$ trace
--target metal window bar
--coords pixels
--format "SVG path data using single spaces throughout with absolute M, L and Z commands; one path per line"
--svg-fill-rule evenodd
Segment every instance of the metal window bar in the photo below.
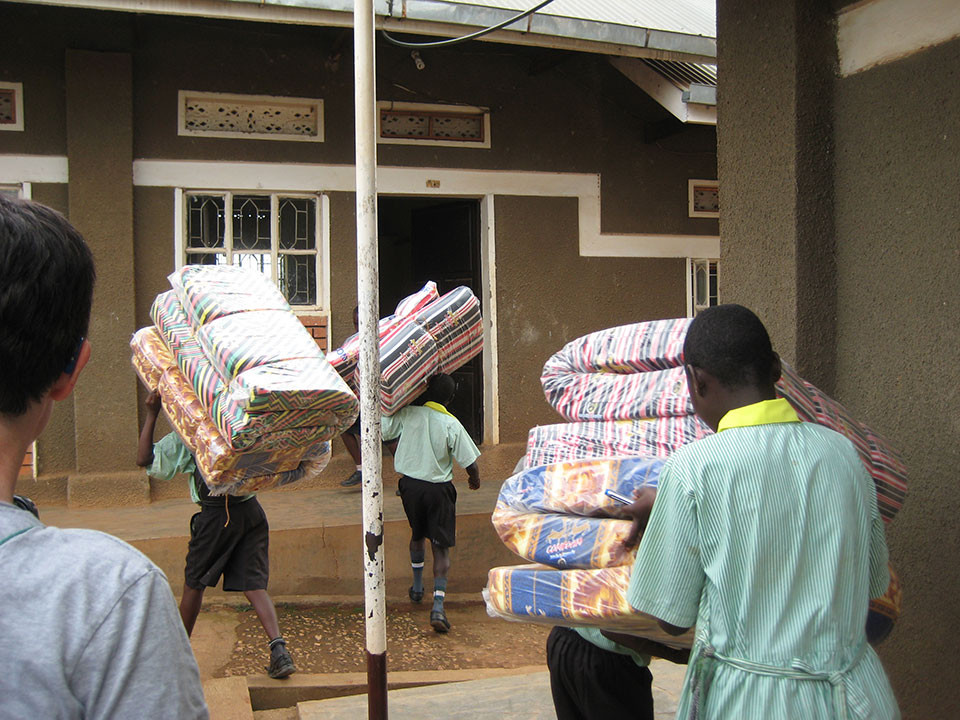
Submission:
M 317 241 L 320 214 L 316 198 L 311 196 L 272 193 L 268 195 L 255 195 L 230 191 L 214 192 L 184 192 L 184 205 L 186 209 L 186 243 L 182 250 L 185 262 L 191 257 L 204 255 L 223 256 L 225 265 L 242 264 L 248 267 L 250 260 L 245 260 L 246 256 L 258 258 L 259 270 L 267 275 L 267 268 L 262 259 L 269 254 L 269 274 L 272 281 L 287 295 L 286 288 L 282 286 L 280 265 L 284 256 L 313 257 L 313 286 L 304 289 L 307 302 L 296 303 L 299 307 L 315 307 L 319 305 L 321 272 L 317 265 L 320 255 Z M 253 197 L 269 198 L 270 204 L 270 249 L 243 249 L 234 247 L 234 221 L 242 211 L 241 207 L 234 207 L 234 197 L 247 202 Z M 311 228 L 307 218 L 303 223 L 306 234 L 302 237 L 306 244 L 310 244 L 309 229 L 313 230 L 312 247 L 284 249 L 280 248 L 280 207 L 284 200 L 306 199 L 313 204 L 314 222 Z M 189 207 L 191 198 L 220 198 L 223 202 L 223 245 L 208 245 L 204 241 L 201 247 L 190 247 L 191 239 L 203 236 L 203 231 L 193 223 L 204 223 L 200 210 Z

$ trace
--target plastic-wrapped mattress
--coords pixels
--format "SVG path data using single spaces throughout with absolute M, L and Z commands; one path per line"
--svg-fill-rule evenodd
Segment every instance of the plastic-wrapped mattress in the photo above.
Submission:
M 479 302 L 470 289 L 463 285 L 437 298 L 435 283 L 428 283 L 421 291 L 401 301 L 395 314 L 381 319 L 379 325 L 381 384 L 381 406 L 384 414 L 391 415 L 409 403 L 424 391 L 429 378 L 439 372 L 452 373 L 482 351 L 483 329 Z M 357 337 L 352 335 L 342 346 L 328 353 L 327 358 L 344 379 L 354 383 L 359 349 Z
M 633 324 L 592 333 L 569 343 L 546 362 L 541 380 L 547 401 L 564 417 L 573 422 L 605 420 L 640 420 L 693 414 L 682 366 L 682 345 L 690 319 L 676 319 Z M 783 374 L 777 385 L 778 394 L 789 401 L 803 421 L 819 423 L 845 435 L 854 443 L 865 466 L 875 481 L 880 511 L 886 521 L 891 520 L 902 505 L 906 489 L 906 469 L 899 452 L 870 428 L 854 419 L 847 409 L 798 376 L 788 364 L 783 363 Z

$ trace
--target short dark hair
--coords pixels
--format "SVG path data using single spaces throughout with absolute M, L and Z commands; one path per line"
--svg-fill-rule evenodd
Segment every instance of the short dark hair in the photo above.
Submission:
M 93 257 L 81 235 L 61 214 L 41 204 L 0 195 L 0 413 L 15 416 L 23 414 L 31 401 L 38 401 L 65 370 L 78 351 L 81 341 L 87 334 L 95 277 Z
M 431 377 L 429 381 L 426 395 L 428 400 L 444 404 L 448 403 L 454 397 L 456 390 L 456 384 L 452 377 L 446 374 L 441 373 Z
M 699 313 L 689 327 L 683 347 L 684 363 L 706 370 L 725 386 L 732 388 L 750 385 L 765 387 L 777 379 L 772 377 L 777 357 L 774 352 L 766 329 L 758 317 L 747 308 L 736 304 L 726 304 L 707 308 Z

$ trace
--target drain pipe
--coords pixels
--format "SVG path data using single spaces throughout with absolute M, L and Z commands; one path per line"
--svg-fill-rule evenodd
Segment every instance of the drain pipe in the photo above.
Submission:
M 379 350 L 378 323 L 379 317 L 376 165 L 374 0 L 354 0 L 354 13 L 357 263 L 360 349 L 359 372 L 360 382 L 363 528 L 365 617 L 369 720 L 387 720 L 387 703 L 385 597 L 383 538 L 383 505 Z

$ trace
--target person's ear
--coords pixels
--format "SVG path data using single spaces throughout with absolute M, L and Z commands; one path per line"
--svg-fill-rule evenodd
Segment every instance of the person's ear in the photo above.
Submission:
M 694 395 L 699 398 L 704 396 L 706 389 L 706 378 L 702 369 L 689 364 L 686 366 L 687 374 L 687 379 L 689 392 L 692 396 Z
M 72 391 L 76 383 L 80 373 L 90 359 L 91 353 L 91 346 L 89 340 L 84 339 L 77 356 L 77 360 L 72 372 L 68 374 L 63 372 L 51 389 L 49 394 L 52 399 L 59 402 L 65 399 Z
M 782 375 L 782 363 L 779 354 L 773 351 L 773 361 L 771 364 L 771 376 L 770 381 L 774 384 L 779 381 Z

